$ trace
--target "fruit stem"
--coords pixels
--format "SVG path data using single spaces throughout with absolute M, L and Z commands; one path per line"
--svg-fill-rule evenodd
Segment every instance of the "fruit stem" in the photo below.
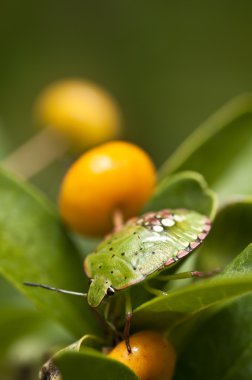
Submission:
M 124 220 L 122 211 L 119 209 L 115 209 L 113 213 L 113 220 L 114 232 L 116 232 L 120 230 L 123 226 L 124 224 Z

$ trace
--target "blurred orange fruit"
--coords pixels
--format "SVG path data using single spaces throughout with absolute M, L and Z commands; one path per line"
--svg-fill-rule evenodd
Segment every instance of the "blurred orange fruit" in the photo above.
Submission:
M 67 225 L 73 230 L 84 235 L 95 236 L 100 236 L 110 232 L 113 227 L 113 215 L 115 211 L 120 210 L 125 220 L 136 215 L 151 195 L 155 186 L 156 178 L 156 174 L 154 166 L 148 155 L 139 147 L 130 143 L 119 141 L 114 141 L 92 149 L 81 156 L 72 166 L 67 173 L 62 184 L 59 196 L 59 202 L 60 212 Z
M 113 98 L 104 89 L 93 83 L 88 81 L 71 79 L 66 79 L 51 84 L 43 91 L 38 100 L 35 109 L 36 118 L 40 124 L 49 128 L 63 136 L 75 147 L 83 149 L 117 137 L 120 133 L 121 129 L 121 117 L 118 106 Z

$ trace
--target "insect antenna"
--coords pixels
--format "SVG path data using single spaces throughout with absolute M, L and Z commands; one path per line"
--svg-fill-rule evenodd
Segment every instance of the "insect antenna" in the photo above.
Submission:
M 73 295 L 78 296 L 87 297 L 87 293 L 83 293 L 71 291 L 66 290 L 53 287 L 47 285 L 34 283 L 29 282 L 25 282 L 23 283 L 25 286 L 38 287 L 48 290 L 55 291 L 61 293 Z

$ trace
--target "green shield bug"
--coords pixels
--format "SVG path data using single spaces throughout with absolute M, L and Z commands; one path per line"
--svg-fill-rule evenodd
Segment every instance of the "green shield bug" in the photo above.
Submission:
M 211 224 L 208 218 L 196 212 L 183 209 L 177 209 L 175 210 L 164 210 L 154 213 L 155 212 L 148 213 L 138 218 L 131 219 L 117 232 L 106 238 L 97 248 L 96 252 L 89 254 L 84 261 L 84 267 L 86 275 L 91 279 L 91 283 L 88 293 L 88 303 L 93 307 L 97 307 L 107 294 L 111 294 L 157 275 L 163 270 L 173 265 L 196 248 L 205 238 L 210 230 Z
M 211 222 L 209 218 L 194 211 L 185 209 L 167 209 L 156 212 L 150 212 L 130 220 L 118 231 L 110 235 L 97 247 L 96 251 L 88 255 L 84 261 L 84 269 L 87 276 L 90 280 L 90 286 L 87 294 L 74 292 L 53 288 L 46 285 L 42 285 L 30 283 L 26 283 L 26 285 L 39 286 L 50 290 L 54 290 L 65 293 L 87 296 L 87 300 L 89 305 L 94 308 L 98 307 L 106 297 L 114 294 L 119 291 L 124 290 L 135 284 L 146 281 L 154 276 L 158 276 L 160 272 L 174 265 L 198 247 L 207 236 L 211 228 Z M 202 272 L 189 272 L 187 273 L 169 276 L 165 276 L 165 279 L 170 279 L 183 278 L 195 276 L 202 276 Z M 126 315 L 128 316 L 125 331 L 126 343 L 130 353 L 130 347 L 128 339 L 129 331 L 129 326 L 131 314 L 130 307 L 128 307 Z

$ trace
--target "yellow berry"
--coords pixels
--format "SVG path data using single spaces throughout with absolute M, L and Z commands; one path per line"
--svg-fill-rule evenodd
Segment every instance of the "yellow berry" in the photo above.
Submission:
M 115 359 L 121 362 L 132 369 L 141 380 L 171 380 L 174 372 L 176 359 L 176 355 L 173 347 L 160 333 L 152 331 L 143 331 L 135 334 L 130 337 L 130 341 L 132 352 L 128 353 L 126 346 L 124 341 L 118 344 L 108 355 L 108 357 Z
M 86 148 L 116 137 L 119 135 L 121 127 L 121 119 L 118 107 L 114 99 L 102 88 L 88 81 L 70 79 L 56 82 L 47 87 L 41 95 L 36 106 L 36 117 L 39 123 L 54 130 L 62 135 L 76 147 L 81 148 Z
M 59 202 L 60 212 L 67 225 L 74 231 L 85 235 L 94 236 L 100 236 L 111 231 L 113 227 L 113 215 L 116 210 L 120 210 L 125 219 L 136 215 L 151 195 L 155 186 L 156 174 L 154 166 L 148 155 L 140 148 L 135 145 L 126 142 L 118 141 L 114 141 L 89 150 L 78 159 L 68 171 L 63 181 L 59 197 Z

